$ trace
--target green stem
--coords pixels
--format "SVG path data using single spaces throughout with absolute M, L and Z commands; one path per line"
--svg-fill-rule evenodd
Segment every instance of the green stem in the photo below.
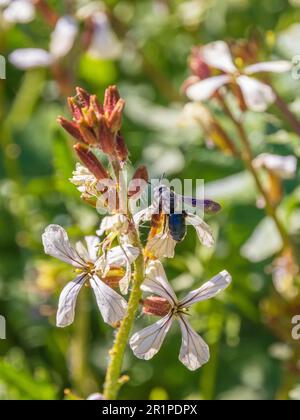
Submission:
M 110 359 L 106 375 L 104 387 L 104 398 L 108 400 L 112 400 L 116 399 L 119 390 L 122 383 L 120 376 L 121 374 L 122 364 L 126 347 L 138 307 L 142 296 L 142 292 L 140 287 L 144 280 L 144 258 L 142 252 L 135 262 L 135 273 L 132 291 L 129 299 L 127 313 L 123 320 L 122 320 L 112 348 L 110 351 Z

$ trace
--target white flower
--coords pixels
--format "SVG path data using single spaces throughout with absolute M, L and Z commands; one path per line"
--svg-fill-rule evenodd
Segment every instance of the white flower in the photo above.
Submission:
M 73 177 L 69 179 L 71 183 L 73 183 L 81 194 L 86 197 L 98 197 L 100 192 L 99 187 L 99 182 L 93 174 L 85 167 L 77 162 L 75 171 L 72 172 Z
M 51 35 L 51 39 L 50 46 L 49 50 L 53 57 L 57 59 L 65 56 L 69 53 L 73 46 L 77 36 L 79 28 L 78 29 L 78 24 L 72 16 L 67 16 L 62 17 L 58 20 L 54 29 Z
M 100 227 L 100 228 L 97 232 L 98 235 L 101 236 L 106 232 L 108 231 L 112 232 L 116 232 L 121 235 L 127 234 L 128 233 L 129 223 L 128 218 L 123 214 L 118 213 L 111 216 L 104 217 L 101 222 Z
M 52 56 L 48 51 L 38 48 L 26 48 L 22 49 L 18 49 L 12 52 L 9 56 L 9 61 L 16 67 L 22 70 L 26 70 L 34 68 L 43 67 L 48 67 L 52 64 L 53 60 Z
M 35 15 L 35 8 L 32 0 L 0 0 L 0 9 L 5 7 L 2 13 L 5 21 L 9 23 L 28 23 L 34 19 Z
M 124 258 L 123 251 L 120 247 L 116 247 L 110 250 L 104 259 L 103 255 L 97 261 L 97 253 L 99 242 L 98 237 L 85 237 L 87 248 L 80 242 L 73 248 L 70 243 L 67 233 L 60 225 L 49 225 L 45 231 L 42 237 L 45 253 L 72 265 L 79 273 L 77 277 L 66 285 L 60 296 L 57 315 L 57 327 L 65 327 L 69 325 L 73 322 L 75 313 L 75 307 L 78 294 L 84 284 L 89 281 L 95 295 L 99 309 L 105 322 L 111 325 L 115 324 L 123 318 L 126 312 L 127 302 L 117 293 L 103 282 L 100 277 L 110 264 L 117 265 L 124 265 Z
M 285 179 L 290 179 L 294 178 L 296 173 L 297 167 L 297 159 L 294 155 L 284 156 L 267 153 L 263 153 L 258 156 L 254 159 L 253 163 L 256 168 L 264 168 L 270 171 L 279 177 Z
M 160 349 L 166 335 L 175 319 L 179 322 L 182 334 L 182 342 L 179 356 L 179 360 L 190 370 L 196 370 L 209 361 L 209 347 L 198 334 L 192 328 L 188 320 L 188 310 L 194 303 L 206 300 L 215 296 L 229 285 L 231 281 L 231 277 L 227 271 L 223 271 L 199 288 L 187 294 L 185 298 L 178 300 L 166 277 L 162 264 L 158 261 L 152 261 L 147 268 L 146 273 L 146 279 L 142 286 L 143 291 L 154 293 L 167 300 L 170 305 L 170 311 L 162 318 L 152 325 L 134 334 L 130 340 L 130 345 L 136 357 L 146 360 L 151 359 Z
M 261 72 L 283 73 L 291 70 L 292 66 L 290 62 L 286 61 L 263 62 L 245 67 L 242 71 L 237 68 L 234 63 L 228 45 L 222 41 L 217 41 L 200 48 L 200 52 L 205 63 L 210 67 L 221 70 L 224 74 L 208 78 L 197 82 L 187 88 L 186 93 L 189 98 L 194 101 L 203 101 L 209 99 L 218 89 L 227 84 L 232 83 L 237 83 L 241 89 L 247 107 L 251 110 L 261 112 L 265 111 L 275 100 L 275 95 L 270 86 L 255 79 L 256 78 L 249 77 Z
M 49 51 L 38 48 L 30 48 L 18 49 L 11 53 L 9 57 L 10 62 L 19 69 L 24 70 L 43 67 L 49 67 L 59 59 L 63 57 L 69 53 L 73 46 L 78 33 L 78 23 L 70 16 L 63 16 L 58 20 L 54 29 L 51 35 L 51 39 Z
M 165 186 L 160 185 L 154 189 L 153 202 L 150 206 L 134 215 L 134 221 L 137 226 L 144 221 L 150 221 L 154 215 L 162 214 L 162 225 L 158 230 L 154 228 L 154 234 L 150 233 L 147 244 L 146 249 L 157 258 L 161 258 L 165 257 L 169 258 L 173 258 L 177 242 L 172 236 L 169 228 L 168 219 L 170 212 L 170 207 L 174 205 L 175 212 L 182 210 L 183 201 L 187 198 L 174 193 L 171 193 L 169 188 Z M 185 223 L 194 227 L 201 243 L 208 247 L 213 247 L 214 241 L 210 227 L 204 222 L 202 218 L 197 215 L 188 212 L 184 210 L 185 219 Z
M 121 50 L 121 45 L 115 34 L 112 29 L 109 21 L 106 14 L 100 11 L 91 16 L 92 22 L 94 26 L 93 30 L 93 34 L 90 45 L 88 51 L 89 54 L 94 57 L 106 60 L 112 60 L 116 59 L 120 56 Z
M 113 248 L 108 251 L 102 256 L 100 258 L 96 264 L 96 270 L 101 269 L 105 277 L 109 271 L 111 267 L 125 267 L 125 273 L 123 277 L 119 282 L 119 287 L 122 294 L 127 294 L 132 276 L 132 271 L 131 266 L 138 256 L 140 252 L 139 249 L 128 244 L 123 244 L 114 248 Z

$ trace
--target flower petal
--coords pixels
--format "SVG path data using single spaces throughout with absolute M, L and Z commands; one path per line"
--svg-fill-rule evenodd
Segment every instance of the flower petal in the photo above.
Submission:
M 121 214 L 116 214 L 112 216 L 105 216 L 101 222 L 100 228 L 97 232 L 98 235 L 101 236 L 107 231 L 111 231 L 118 232 L 121 234 L 127 233 L 128 231 L 129 224 L 128 219 L 125 215 Z
M 87 247 L 89 258 L 92 262 L 95 262 L 97 260 L 98 252 L 100 241 L 98 237 L 94 236 L 86 236 L 85 239 Z
M 78 33 L 78 23 L 74 20 L 72 16 L 62 16 L 57 22 L 54 30 L 51 35 L 50 50 L 54 57 L 59 58 L 63 57 L 69 53 L 73 46 Z
M 3 12 L 3 17 L 5 21 L 12 23 L 28 23 L 34 19 L 35 14 L 35 10 L 34 6 L 32 2 L 27 0 L 17 0 L 13 1 L 10 1 L 8 6 Z
M 123 319 L 126 313 L 127 303 L 125 299 L 112 289 L 103 282 L 96 276 L 93 276 L 90 280 L 91 287 L 92 287 L 95 294 L 98 307 L 102 315 L 104 321 L 110 325 L 113 326 L 118 322 Z
M 227 44 L 223 41 L 217 41 L 208 44 L 201 48 L 201 52 L 203 59 L 208 66 L 219 69 L 225 72 L 234 73 L 237 69 L 233 62 L 231 53 L 229 48 Z
M 92 17 L 93 30 L 93 34 L 90 45 L 88 50 L 89 54 L 96 58 L 107 60 L 112 60 L 117 59 L 120 55 L 122 47 L 117 37 L 113 31 L 109 21 L 105 13 L 97 12 Z
M 262 153 L 253 160 L 253 163 L 256 168 L 265 168 L 271 171 L 280 177 L 284 179 L 290 179 L 295 177 L 297 168 L 297 158 L 292 155 L 284 156 L 266 153 Z
M 292 65 L 289 61 L 283 60 L 279 61 L 267 62 L 263 62 L 255 64 L 248 66 L 244 69 L 244 72 L 249 75 L 261 72 L 283 73 L 290 71 L 292 69 Z
M 171 236 L 169 232 L 162 232 L 157 234 L 147 242 L 146 250 L 152 254 L 157 258 L 173 258 L 175 253 L 175 247 L 177 243 Z
M 271 104 L 275 101 L 275 95 L 270 86 L 267 85 L 259 81 L 249 77 L 245 76 L 240 76 L 237 78 L 237 82 L 241 89 L 247 106 L 250 110 L 260 112 L 264 112 L 268 107 Z
M 144 283 L 141 287 L 143 291 L 150 292 L 160 296 L 168 300 L 169 303 L 173 306 L 177 304 L 177 297 L 167 279 L 163 266 L 160 261 L 156 260 L 157 261 L 150 261 L 147 266 L 145 274 L 146 276 Z
M 205 342 L 193 329 L 188 321 L 186 316 L 181 315 L 178 319 L 182 333 L 182 342 L 179 356 L 179 360 L 190 370 L 193 371 L 199 368 L 208 362 L 210 357 L 209 347 Z
M 221 76 L 216 76 L 205 79 L 193 84 L 186 89 L 186 94 L 188 98 L 194 101 L 204 101 L 210 99 L 217 90 L 223 86 L 231 81 L 231 77 L 226 75 L 219 75 Z
M 22 70 L 26 70 L 34 68 L 44 67 L 48 67 L 53 63 L 53 58 L 51 54 L 47 51 L 42 49 L 36 48 L 25 48 L 23 49 L 18 49 L 12 52 L 9 56 L 9 61 L 17 68 Z
M 124 266 L 126 265 L 128 261 L 132 263 L 135 261 L 138 256 L 140 252 L 138 248 L 134 247 L 131 245 L 125 245 L 121 246 L 117 246 L 109 250 L 106 255 L 107 262 L 109 265 Z
M 46 229 L 42 236 L 44 250 L 46 254 L 59 259 L 64 262 L 68 263 L 77 268 L 82 268 L 85 266 L 85 262 L 79 255 L 72 247 L 69 240 L 67 233 L 61 226 L 57 225 L 49 225 Z
M 199 239 L 202 244 L 208 247 L 212 247 L 214 244 L 214 238 L 213 238 L 210 226 L 205 223 L 199 216 L 191 214 L 188 214 L 186 218 L 186 222 L 194 227 L 197 233 Z
M 209 281 L 204 284 L 199 288 L 187 294 L 187 296 L 179 302 L 179 306 L 187 308 L 194 304 L 194 303 L 206 300 L 216 296 L 219 293 L 229 286 L 231 282 L 232 278 L 228 272 L 224 270 L 214 277 Z
M 152 215 L 155 214 L 155 208 L 152 206 L 147 207 L 147 208 L 140 211 L 134 215 L 133 219 L 136 226 L 139 226 L 142 222 L 151 220 Z
M 56 325 L 59 327 L 66 327 L 73 323 L 75 314 L 75 308 L 78 294 L 84 284 L 86 280 L 86 274 L 82 274 L 74 280 L 68 283 L 62 291 L 60 295 L 57 314 L 57 318 Z
M 152 325 L 136 333 L 131 337 L 130 342 L 130 346 L 134 353 L 137 358 L 141 359 L 148 360 L 152 358 L 160 349 L 163 342 L 172 324 L 173 320 L 173 315 L 169 314 Z
M 123 295 L 127 295 L 130 283 L 132 277 L 132 273 L 131 264 L 128 262 L 127 261 L 126 267 L 126 271 L 124 276 L 119 282 L 119 286 L 120 290 Z

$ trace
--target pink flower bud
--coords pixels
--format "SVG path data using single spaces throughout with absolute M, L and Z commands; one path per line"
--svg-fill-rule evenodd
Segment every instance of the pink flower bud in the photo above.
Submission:
M 85 141 L 79 129 L 78 125 L 74 122 L 68 120 L 63 117 L 58 117 L 57 122 L 73 137 L 77 140 L 82 141 L 80 142 L 85 142 Z
M 164 298 L 155 296 L 152 296 L 145 299 L 144 298 L 143 305 L 143 313 L 162 317 L 166 316 L 170 311 L 171 307 L 170 303 Z
M 110 177 L 108 173 L 101 163 L 96 157 L 88 148 L 88 147 L 82 144 L 79 143 L 74 146 L 74 148 L 78 156 L 82 162 L 89 170 L 98 180 L 109 179 Z
M 116 150 L 115 149 L 116 145 L 115 136 L 111 131 L 107 125 L 107 123 L 106 119 L 102 114 L 99 119 L 98 140 L 98 141 L 103 152 L 108 155 L 114 155 Z
M 122 137 L 120 133 L 118 133 L 116 137 L 116 150 L 117 156 L 120 162 L 125 163 L 128 157 L 128 149 L 125 142 L 124 138 Z
M 125 106 L 125 102 L 123 99 L 119 99 L 119 100 L 113 109 L 108 119 L 108 124 L 112 132 L 115 133 L 119 131 L 121 129 L 123 112 Z
M 112 113 L 116 105 L 120 98 L 120 95 L 116 86 L 110 86 L 106 89 L 105 94 L 103 108 L 104 108 L 104 112 L 109 115 Z
M 209 66 L 204 62 L 201 52 L 202 51 L 198 48 L 196 47 L 192 49 L 192 51 L 191 55 L 189 59 L 189 65 L 191 70 L 193 74 L 199 78 L 201 80 L 209 78 L 211 76 L 211 72 Z

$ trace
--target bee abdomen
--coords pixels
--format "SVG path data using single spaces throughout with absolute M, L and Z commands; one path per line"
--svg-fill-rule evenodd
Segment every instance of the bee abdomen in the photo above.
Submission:
M 185 214 L 170 214 L 169 217 L 169 230 L 172 237 L 176 242 L 181 242 L 184 238 L 186 234 L 186 229 Z

